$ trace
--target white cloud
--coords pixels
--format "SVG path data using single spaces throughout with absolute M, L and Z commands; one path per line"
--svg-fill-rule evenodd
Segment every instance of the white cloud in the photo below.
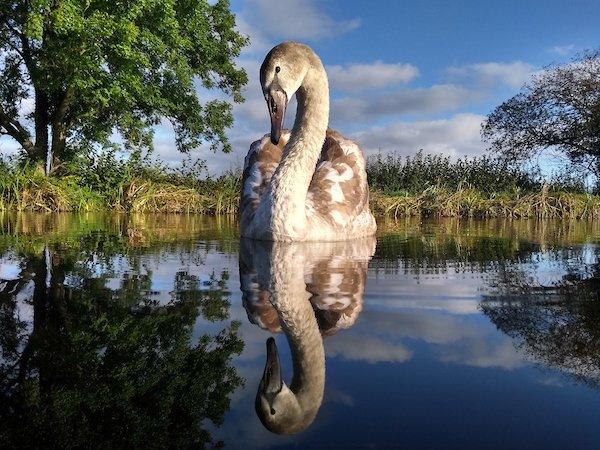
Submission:
M 326 346 L 326 353 L 328 357 L 340 356 L 347 360 L 356 360 L 365 361 L 370 363 L 387 362 L 396 362 L 400 363 L 408 361 L 412 358 L 413 353 L 402 344 L 389 342 L 388 340 L 372 336 L 363 335 L 348 333 L 340 333 L 327 341 Z
M 401 154 L 413 154 L 421 148 L 428 153 L 441 153 L 454 157 L 465 155 L 472 156 L 482 154 L 485 148 L 480 138 L 480 126 L 484 116 L 474 114 L 464 113 L 445 119 L 408 122 L 400 121 L 384 126 L 375 126 L 352 134 L 351 137 L 358 141 L 367 155 L 379 151 L 396 151 Z M 269 122 L 264 100 L 259 93 L 250 95 L 246 102 L 234 108 L 235 120 L 234 127 L 228 132 L 234 152 L 227 154 L 220 152 L 214 153 L 207 149 L 199 149 L 196 155 L 206 159 L 210 173 L 218 174 L 227 169 L 240 167 L 251 143 L 269 132 Z M 344 123 L 350 116 L 354 123 L 388 115 L 381 112 L 376 112 L 374 104 L 354 112 L 342 111 L 337 104 L 332 113 L 332 118 L 340 125 L 340 129 L 348 128 Z M 157 152 L 166 160 L 173 163 L 180 161 L 182 157 L 174 147 L 173 137 L 156 143 Z M 415 112 L 421 111 L 425 113 L 425 109 L 435 110 L 434 106 L 449 108 L 452 103 L 432 99 L 429 92 L 423 104 L 415 104 Z M 295 115 L 295 105 L 290 103 L 286 117 L 287 126 L 290 127 Z M 408 113 L 409 100 L 406 105 L 397 105 Z M 464 99 L 452 98 L 457 104 Z M 389 115 L 395 114 L 391 110 Z
M 507 370 L 511 370 L 522 367 L 528 364 L 526 360 L 514 346 L 510 338 L 504 336 L 499 340 L 490 339 L 490 336 L 480 336 L 479 339 L 472 339 L 464 342 L 464 347 L 446 347 L 441 351 L 439 357 L 441 362 L 456 363 L 469 366 L 484 368 L 497 367 Z
M 485 116 L 467 113 L 461 113 L 448 119 L 408 122 L 398 122 L 385 126 L 374 127 L 366 131 L 355 133 L 353 136 L 368 154 L 378 150 L 385 151 L 394 151 L 400 154 L 414 154 L 417 150 L 422 149 L 427 153 L 440 153 L 454 157 L 466 155 L 471 156 L 481 154 L 485 148 L 480 137 L 480 126 Z
M 462 66 L 452 66 L 447 69 L 447 73 L 451 78 L 469 82 L 474 82 L 484 86 L 491 86 L 500 83 L 513 87 L 520 88 L 535 72 L 535 67 L 528 63 L 521 61 L 515 61 L 508 63 L 490 62 L 473 64 Z
M 17 155 L 21 147 L 15 139 L 7 135 L 0 135 L 0 158 L 5 157 L 9 158 Z M 34 111 L 35 103 L 34 97 L 30 96 L 20 101 L 18 113 L 19 115 L 19 122 L 29 128 L 33 124 L 26 117 Z
M 369 64 L 350 64 L 345 66 L 337 65 L 328 66 L 327 69 L 331 89 L 338 90 L 354 91 L 364 89 L 395 85 L 409 82 L 418 76 L 419 73 L 418 68 L 410 64 L 397 63 L 393 64 L 385 63 L 381 61 L 376 61 Z
M 249 45 L 248 45 L 242 49 L 242 55 L 245 55 L 261 53 L 265 53 L 273 46 L 273 42 L 266 37 L 263 31 L 249 23 L 242 14 L 236 14 L 236 25 L 239 32 L 243 35 L 249 38 Z
M 528 361 L 515 348 L 510 337 L 496 334 L 495 330 L 468 316 L 434 312 L 412 311 L 402 308 L 384 312 L 371 310 L 364 311 L 356 325 L 350 329 L 332 336 L 325 341 L 326 356 L 373 363 L 388 362 L 403 363 L 411 360 L 415 352 L 408 346 L 415 341 L 425 342 L 437 360 L 444 363 L 451 363 L 483 368 L 494 367 L 510 370 L 527 365 Z
M 385 335 L 394 339 L 403 338 L 422 340 L 430 344 L 452 344 L 461 340 L 474 339 L 480 337 L 478 329 L 474 327 L 468 326 L 469 322 L 463 314 L 459 314 L 436 311 L 415 310 L 410 308 L 398 307 L 394 305 L 394 311 L 387 311 L 384 315 L 378 311 L 368 310 L 362 313 L 360 319 L 362 323 L 368 323 L 369 329 L 376 330 L 377 334 Z
M 244 12 L 251 22 L 261 27 L 265 34 L 275 38 L 315 40 L 340 35 L 360 27 L 360 19 L 355 19 L 344 21 L 337 21 L 327 15 L 315 0 L 248 0 Z
M 569 44 L 571 45 L 564 45 L 554 46 L 548 49 L 548 52 L 556 54 L 560 56 L 566 56 L 570 54 L 575 50 L 575 45 L 573 44 Z
M 427 88 L 407 89 L 402 89 L 375 96 L 347 97 L 334 101 L 332 105 L 331 119 L 340 123 L 351 121 L 365 123 L 385 116 L 389 117 L 412 114 L 433 114 L 456 109 L 475 98 L 476 94 L 463 87 L 450 84 L 436 85 Z
M 345 406 L 350 407 L 354 406 L 354 399 L 349 395 L 335 388 L 330 388 L 326 389 L 325 395 L 327 400 L 325 401 L 330 401 Z
M 14 256 L 16 255 L 9 253 L 0 257 L 0 280 L 3 281 L 13 280 L 17 280 L 21 278 L 21 267 L 22 261 Z
M 539 382 L 538 383 L 545 386 L 562 388 L 565 387 L 565 382 L 557 377 L 550 376 L 546 376 L 537 381 Z

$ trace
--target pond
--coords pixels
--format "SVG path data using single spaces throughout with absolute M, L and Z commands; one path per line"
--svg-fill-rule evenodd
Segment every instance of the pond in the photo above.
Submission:
M 272 244 L 240 240 L 235 223 L 225 218 L 167 215 L 152 216 L 31 214 L 0 215 L 0 447 L 92 447 L 359 448 L 594 448 L 600 441 L 600 225 L 584 222 L 497 221 L 406 221 L 381 224 L 376 238 L 331 244 Z

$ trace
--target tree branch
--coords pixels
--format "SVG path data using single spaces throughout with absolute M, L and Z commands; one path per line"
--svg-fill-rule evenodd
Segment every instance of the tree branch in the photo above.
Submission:
M 2 110 L 0 110 L 0 126 L 5 129 L 7 134 L 14 138 L 23 148 L 27 153 L 32 155 L 35 154 L 35 148 L 30 135 L 29 131 L 25 128 L 18 122 L 10 117 Z
M 7 40 L 6 43 L 9 47 L 19 55 L 23 61 L 24 63 L 25 59 L 24 55 L 23 53 L 21 49 L 20 49 L 9 40 Z
M 17 50 L 14 46 L 11 45 L 19 54 L 22 58 L 24 63 L 28 70 L 31 80 L 34 81 L 35 79 L 35 75 L 33 72 L 37 69 L 33 60 L 29 43 L 25 34 L 9 24 L 7 21 L 5 24 L 8 29 L 20 40 L 21 44 L 21 49 Z

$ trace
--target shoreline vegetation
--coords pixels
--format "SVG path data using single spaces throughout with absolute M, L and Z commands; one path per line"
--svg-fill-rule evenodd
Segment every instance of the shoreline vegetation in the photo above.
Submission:
M 402 157 L 395 155 L 377 155 L 369 160 L 368 171 L 371 194 L 371 207 L 376 216 L 396 219 L 410 217 L 535 218 L 552 218 L 590 220 L 600 219 L 600 195 L 590 192 L 576 172 L 563 171 L 548 178 L 542 177 L 537 169 L 511 168 L 487 157 L 454 160 L 438 155 L 424 155 L 420 152 L 412 157 Z M 202 163 L 188 164 L 176 170 L 159 163 L 133 158 L 126 161 L 118 159 L 112 153 L 93 158 L 80 158 L 51 176 L 47 176 L 38 168 L 13 164 L 6 162 L 0 163 L 0 211 L 84 212 L 105 210 L 123 213 L 166 213 L 218 215 L 237 215 L 241 175 L 240 171 L 231 171 L 215 178 L 207 177 Z

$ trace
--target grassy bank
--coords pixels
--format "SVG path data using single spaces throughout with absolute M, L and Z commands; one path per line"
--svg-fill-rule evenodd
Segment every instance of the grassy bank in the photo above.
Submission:
M 194 169 L 172 170 L 165 166 L 146 163 L 142 161 L 124 162 L 109 156 L 95 161 L 93 167 L 83 160 L 77 160 L 53 176 L 46 176 L 38 169 L 28 166 L 16 167 L 6 164 L 0 165 L 0 210 L 35 211 L 75 211 L 79 212 L 108 210 L 116 212 L 143 212 L 216 214 L 232 215 L 236 213 L 239 193 L 239 176 L 231 173 L 215 179 L 196 176 Z
M 591 194 L 582 177 L 575 171 L 565 170 L 544 178 L 536 167 L 510 166 L 490 157 L 462 158 L 455 161 L 440 155 L 424 155 L 420 152 L 411 157 L 401 157 L 393 154 L 375 156 L 369 160 L 368 170 L 369 184 L 372 190 L 371 205 L 376 215 L 396 218 L 417 216 L 440 217 L 476 217 L 596 219 L 600 218 L 600 196 Z
M 483 158 L 451 162 L 447 158 L 417 154 L 414 158 L 376 157 L 370 161 L 368 170 L 371 189 L 371 206 L 376 216 L 396 218 L 420 216 L 439 217 L 482 217 L 600 219 L 600 196 L 588 193 L 579 179 L 566 174 L 558 175 L 549 180 L 542 180 L 538 173 L 521 169 L 509 169 L 490 159 Z M 48 177 L 31 167 L 12 167 L 6 164 L 0 166 L 0 210 L 37 211 L 94 211 L 109 210 L 117 212 L 156 213 L 236 214 L 240 187 L 240 176 L 236 173 L 229 173 L 217 178 L 201 177 L 197 168 L 176 171 L 166 167 L 135 161 L 126 163 L 109 156 L 95 161 L 92 168 L 87 161 L 78 160 L 55 176 Z
M 390 195 L 376 191 L 371 194 L 371 207 L 376 215 L 395 218 L 420 216 L 435 217 L 523 218 L 557 218 L 595 220 L 600 219 L 600 196 L 587 194 L 552 191 L 545 187 L 536 192 L 523 193 L 517 192 L 503 192 L 490 194 L 470 188 L 460 188 L 454 191 L 435 187 L 431 187 L 416 195 Z

